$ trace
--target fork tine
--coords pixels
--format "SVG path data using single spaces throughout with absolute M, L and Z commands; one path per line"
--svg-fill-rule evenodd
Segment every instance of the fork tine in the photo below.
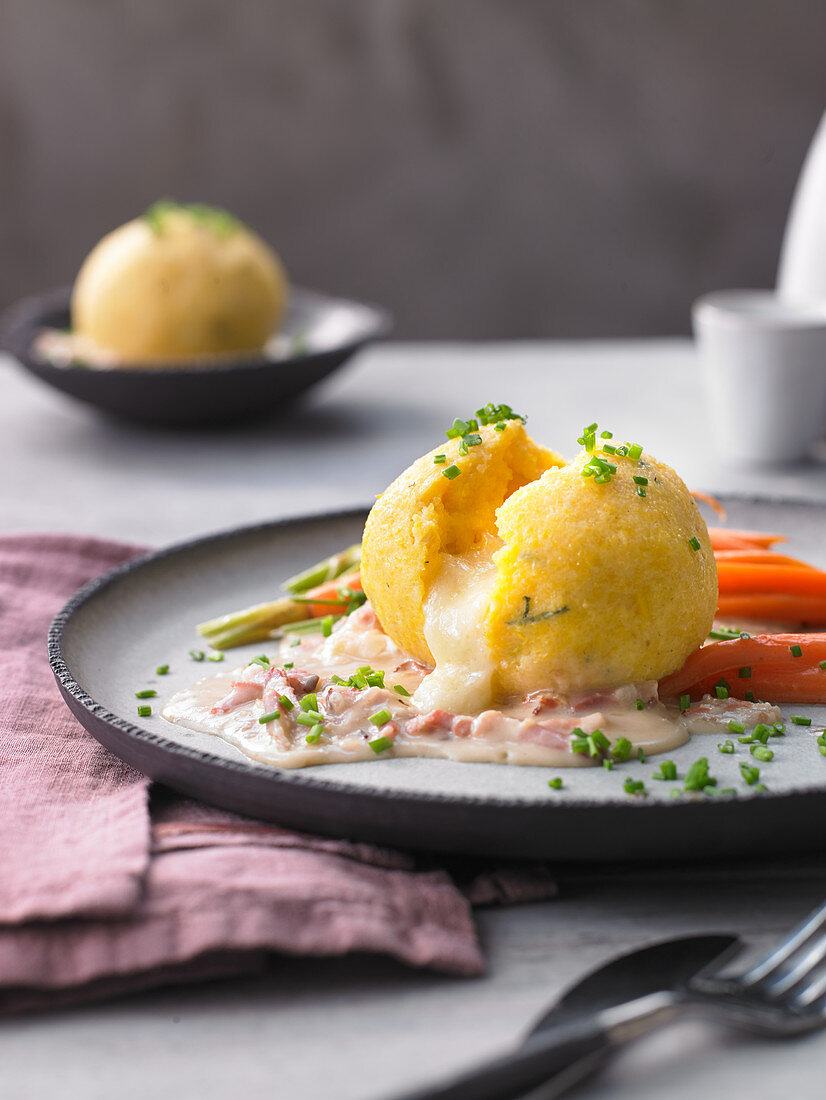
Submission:
M 802 947 L 788 960 L 793 964 L 788 967 L 782 967 L 776 977 L 764 978 L 762 984 L 764 990 L 768 995 L 775 996 L 792 992 L 795 988 L 804 985 L 819 965 L 826 957 L 826 931 L 818 937 L 811 941 L 806 951 Z
M 771 983 L 775 976 L 786 972 L 784 965 L 800 952 L 805 950 L 817 939 L 826 922 L 826 902 L 824 902 L 803 921 L 779 947 L 745 973 L 742 978 L 744 985 L 751 986 Z
M 817 1002 L 823 1000 L 826 995 L 826 971 L 821 971 L 818 975 L 803 986 L 794 999 L 797 1005 L 804 1008 L 814 1008 Z M 821 1004 L 818 1009 L 820 1013 L 826 1015 L 826 1004 Z

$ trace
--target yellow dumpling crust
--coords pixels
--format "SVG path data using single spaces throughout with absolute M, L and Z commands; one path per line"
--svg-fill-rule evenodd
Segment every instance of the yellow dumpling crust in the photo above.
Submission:
M 418 460 L 379 497 L 368 518 L 363 539 L 362 577 L 364 588 L 386 632 L 396 643 L 422 661 L 434 663 L 424 633 L 426 599 L 447 555 L 462 557 L 479 551 L 493 558 L 495 573 L 486 612 L 479 623 L 492 661 L 494 697 L 503 698 L 543 688 L 562 695 L 660 678 L 677 669 L 706 638 L 718 603 L 716 568 L 707 528 L 688 489 L 672 469 L 643 452 L 638 459 L 615 457 L 616 473 L 602 484 L 582 472 L 593 456 L 585 452 L 569 463 L 532 441 L 520 421 L 509 421 L 503 431 L 482 427 L 483 444 L 461 457 L 457 438 Z M 435 459 L 440 454 L 460 467 L 460 474 L 450 481 Z
M 591 455 L 583 454 L 562 469 L 552 470 L 510 496 L 497 511 L 498 532 L 505 545 L 494 557 L 497 573 L 485 631 L 499 677 L 498 688 L 503 695 L 545 687 L 564 693 L 658 679 L 678 668 L 709 634 L 717 603 L 716 567 L 707 528 L 688 489 L 673 469 L 644 453 L 637 462 L 617 458 L 617 472 L 606 485 L 581 475 Z M 633 476 L 649 478 L 642 498 Z
M 460 455 L 460 439 L 453 439 L 417 460 L 378 498 L 368 517 L 363 538 L 361 573 L 363 586 L 386 632 L 394 641 L 418 659 L 433 663 L 424 634 L 424 604 L 429 587 L 439 572 L 444 554 L 461 555 L 482 547 L 495 533 L 496 511 L 513 492 L 539 478 L 543 472 L 564 463 L 560 456 L 539 445 L 528 436 L 521 421 L 511 419 L 499 432 L 492 426 L 480 426 L 481 444 Z M 455 463 L 461 474 L 451 480 L 443 475 Z M 446 456 L 443 464 L 435 461 L 437 454 Z

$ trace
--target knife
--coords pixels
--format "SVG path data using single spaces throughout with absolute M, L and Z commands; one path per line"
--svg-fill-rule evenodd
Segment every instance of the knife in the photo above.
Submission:
M 459 1074 L 438 1085 L 405 1094 L 396 1100 L 516 1100 L 542 1085 L 541 1097 L 555 1097 L 603 1065 L 617 1048 L 676 1016 L 688 983 L 704 971 L 720 968 L 741 946 L 738 937 L 726 935 L 706 935 L 669 940 L 626 954 L 595 970 L 568 990 L 535 1024 L 520 1047 L 503 1056 Z

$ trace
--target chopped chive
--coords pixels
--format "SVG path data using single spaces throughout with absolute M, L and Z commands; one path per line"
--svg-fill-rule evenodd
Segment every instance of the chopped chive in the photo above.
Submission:
M 434 464 L 438 465 L 442 465 L 446 464 L 447 458 L 445 454 L 441 453 L 434 456 Z
M 690 706 L 691 703 L 690 696 L 691 695 L 685 694 L 680 696 L 679 707 L 681 713 L 685 712 Z
M 646 489 L 642 486 L 637 486 L 637 493 L 640 498 L 646 498 Z
M 193 661 L 200 662 L 204 660 L 205 656 L 204 652 L 200 650 L 192 649 L 188 652 Z
M 628 457 L 635 461 L 638 461 L 642 454 L 643 449 L 641 445 L 637 444 L 629 444 L 627 451 Z
M 453 464 L 442 471 L 444 477 L 450 480 L 452 480 L 459 476 L 461 471 L 457 465 Z
M 390 721 L 392 716 L 390 711 L 386 708 L 383 708 L 368 718 L 369 722 L 375 726 L 379 727 Z
M 738 630 L 722 627 L 711 630 L 709 633 L 708 637 L 715 640 L 732 640 L 742 637 L 741 633 Z
M 144 704 L 137 707 L 138 716 L 143 717 L 149 717 L 152 713 L 152 709 L 150 705 Z
M 826 670 L 826 660 L 820 662 L 819 663 L 818 667 L 822 670 Z
M 563 788 L 563 781 L 561 777 L 554 777 L 548 781 L 548 786 L 553 789 L 557 790 Z
M 803 651 L 799 644 L 795 644 L 790 647 L 791 656 L 798 657 L 802 656 Z
M 632 750 L 633 746 L 630 740 L 624 737 L 620 737 L 614 744 L 612 750 L 612 754 L 614 759 L 619 762 L 623 762 L 627 760 Z
M 751 747 L 751 753 L 754 757 L 762 762 L 770 762 L 774 757 L 774 751 L 761 744 L 756 744 Z
M 299 724 L 312 727 L 321 720 L 323 716 L 317 711 L 302 711 L 296 716 L 296 720 Z
M 772 727 L 773 730 L 776 735 L 783 735 L 785 732 L 785 724 L 782 722 L 775 722 Z
M 256 664 L 263 668 L 270 668 L 270 660 L 265 654 L 261 654 L 251 659 L 250 664 Z
M 311 744 L 317 743 L 319 740 L 323 731 L 323 724 L 318 723 L 312 727 L 310 731 L 305 737 L 305 742 Z
M 295 705 L 285 694 L 280 694 L 278 699 L 280 706 L 284 708 L 288 712 L 293 710 Z
M 677 769 L 676 764 L 672 761 L 662 761 L 658 772 L 653 772 L 651 778 L 654 779 L 668 781 L 673 781 L 677 779 Z
M 718 699 L 723 700 L 729 698 L 729 687 L 723 683 L 717 683 L 714 688 L 715 694 Z
M 749 733 L 744 735 L 737 738 L 738 742 L 742 744 L 750 744 L 754 743 L 755 739 L 753 733 Z
M 410 697 L 411 693 L 402 685 L 396 684 L 393 689 L 396 693 L 404 697 Z
M 685 791 L 701 791 L 710 786 L 716 786 L 716 780 L 709 773 L 709 766 L 707 757 L 700 758 L 691 765 L 686 775 L 684 786 Z
M 156 697 L 158 693 L 155 689 L 144 689 L 135 692 L 135 697 L 140 699 Z
M 605 430 L 600 433 L 600 438 L 605 439 L 613 439 L 613 433 L 609 431 Z
M 754 703 L 752 702 L 756 702 L 754 693 L 749 690 L 745 692 L 745 700 Z
M 625 779 L 624 786 L 624 791 L 629 795 L 641 793 L 646 793 L 644 782 L 641 780 L 633 780 L 630 776 Z
M 600 729 L 596 729 L 589 737 L 589 743 L 592 750 L 590 755 L 597 755 L 600 751 L 604 752 L 610 750 L 611 742 Z
M 799 715 L 793 715 L 789 717 L 793 724 L 806 727 L 811 726 L 812 721 L 811 718 Z
M 744 761 L 740 762 L 740 770 L 743 778 L 748 785 L 754 785 L 759 778 L 759 768 L 751 765 Z
M 291 662 L 284 662 L 283 666 L 282 667 L 286 670 L 292 670 L 294 667 L 294 662 L 290 661 Z
M 760 722 L 758 725 L 754 727 L 753 733 L 755 739 L 765 745 L 771 733 L 771 727 Z
M 730 740 L 726 740 L 726 741 L 717 745 L 718 751 L 723 754 L 734 754 L 735 750 L 733 742 Z
M 577 753 L 588 753 L 590 748 L 587 736 L 582 735 L 577 737 L 572 737 L 570 744 L 571 751 Z
M 293 648 L 301 645 L 301 639 L 298 637 L 292 639 L 290 643 L 290 647 Z
M 645 708 L 645 702 L 640 698 L 635 699 L 635 706 L 637 711 L 643 711 Z
M 393 743 L 388 737 L 381 737 L 368 742 L 370 747 L 374 753 L 378 754 L 392 747 Z
M 334 620 L 332 615 L 327 615 L 321 619 L 321 632 L 323 637 L 330 637 L 332 630 Z
M 646 759 L 644 750 L 642 746 L 639 746 L 637 752 L 638 760 L 642 763 Z
M 739 678 L 751 678 L 752 674 L 752 670 L 750 666 L 746 666 L 738 669 L 738 674 Z
M 299 705 L 303 711 L 318 711 L 317 692 L 309 692 L 304 696 Z
M 690 546 L 692 550 L 696 552 L 700 550 L 701 546 L 700 542 L 696 537 L 692 537 L 692 538 L 688 540 Z
M 639 475 L 633 475 L 633 482 L 639 486 L 646 486 L 649 484 L 649 480 L 647 477 Z
M 170 668 L 169 664 L 164 664 L 156 667 L 156 675 L 165 675 L 169 673 Z
M 207 660 L 214 663 L 218 663 L 222 662 L 225 658 L 224 653 L 220 652 L 215 652 L 208 655 Z
M 614 765 L 614 761 L 608 757 L 604 757 L 602 761 L 602 765 L 604 769 L 609 770 L 613 770 Z M 826 755 L 826 746 L 824 746 L 824 755 Z
M 739 734 L 744 733 L 746 728 L 744 724 L 740 722 L 731 719 L 728 723 L 728 728 L 731 732 Z
M 604 443 L 602 447 L 603 452 L 612 455 L 616 454 L 617 447 L 609 443 Z
M 762 783 L 755 785 L 754 790 L 755 792 L 768 793 L 768 788 L 765 784 Z
M 273 711 L 259 717 L 258 722 L 263 725 L 276 720 L 280 719 L 281 715 L 279 711 Z

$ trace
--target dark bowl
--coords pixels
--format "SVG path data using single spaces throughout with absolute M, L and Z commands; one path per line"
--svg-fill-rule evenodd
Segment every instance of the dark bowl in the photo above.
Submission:
M 184 426 L 225 423 L 257 417 L 282 407 L 343 365 L 361 347 L 388 334 L 392 326 L 389 314 L 376 307 L 293 287 L 286 321 L 278 339 L 280 348 L 251 357 L 170 367 L 90 368 L 80 364 L 58 365 L 43 358 L 32 348 L 36 337 L 45 328 L 68 329 L 70 290 L 64 289 L 21 300 L 4 315 L 0 328 L 0 346 L 12 354 L 23 367 L 52 386 L 107 413 L 133 421 L 166 426 Z

